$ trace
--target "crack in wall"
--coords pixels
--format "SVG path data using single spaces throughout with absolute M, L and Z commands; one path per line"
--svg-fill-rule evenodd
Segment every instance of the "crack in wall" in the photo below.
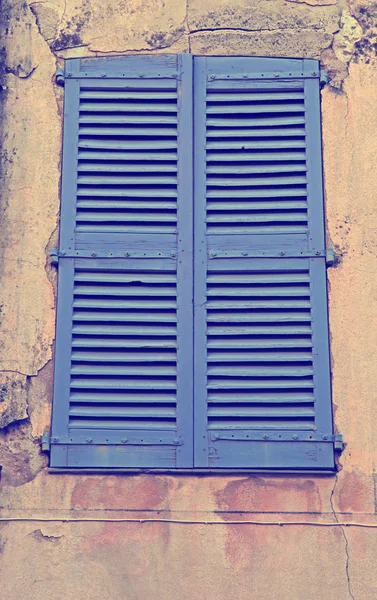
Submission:
M 349 550 L 349 541 L 346 535 L 344 526 L 342 526 L 337 513 L 334 507 L 334 495 L 335 491 L 338 481 L 338 474 L 335 475 L 334 485 L 331 492 L 330 497 L 330 504 L 334 518 L 339 525 L 345 542 L 345 553 L 346 557 L 345 562 L 345 570 L 346 574 L 348 591 L 350 596 L 351 600 L 355 600 L 355 596 L 353 594 L 351 584 L 349 569 L 349 563 L 350 559 Z

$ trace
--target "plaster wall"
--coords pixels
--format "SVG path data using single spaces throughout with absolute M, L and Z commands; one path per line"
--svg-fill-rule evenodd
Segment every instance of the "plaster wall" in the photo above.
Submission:
M 42 600 L 167 600 L 264 599 L 295 600 L 320 598 L 370 600 L 377 597 L 377 529 L 358 525 L 377 525 L 376 474 L 377 440 L 377 260 L 377 135 L 377 3 L 367 0 L 192 0 L 45 0 L 29 2 L 2 1 L 1 17 L 2 185 L 0 203 L 0 463 L 3 467 L 0 489 L 0 566 L 1 596 L 10 600 L 26 597 Z M 332 79 L 322 92 L 324 167 L 328 242 L 338 254 L 337 266 L 328 270 L 333 393 L 335 426 L 347 442 L 335 477 L 242 476 L 212 477 L 51 475 L 47 471 L 47 459 L 40 449 L 40 436 L 49 425 L 51 408 L 56 275 L 47 258 L 58 237 L 62 114 L 62 91 L 54 82 L 55 71 L 66 57 L 107 55 L 112 53 L 191 52 L 195 54 L 310 57 L 320 59 Z M 195 524 L 163 522 L 108 522 L 115 519 L 163 519 L 200 521 Z M 47 521 L 46 519 L 93 519 L 82 522 Z M 261 522 L 266 524 L 231 524 L 236 520 Z M 338 526 L 344 522 L 355 522 L 358 526 Z

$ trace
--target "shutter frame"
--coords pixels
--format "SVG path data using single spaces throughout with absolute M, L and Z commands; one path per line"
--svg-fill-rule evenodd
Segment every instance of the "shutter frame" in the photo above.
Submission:
M 319 96 L 319 66 L 317 61 L 309 60 L 199 57 L 194 59 L 195 101 L 195 210 L 197 218 L 195 225 L 195 294 L 196 317 L 195 342 L 195 407 L 196 467 L 216 469 L 233 468 L 247 468 L 265 470 L 334 470 L 334 439 L 332 427 L 325 256 Z M 310 265 L 311 313 L 313 320 L 313 375 L 315 395 L 315 428 L 303 430 L 276 426 L 269 428 L 236 428 L 214 430 L 208 429 L 208 416 L 203 417 L 207 404 L 203 399 L 209 365 L 206 356 L 206 311 L 206 272 L 216 264 L 228 264 L 229 273 L 237 265 L 243 265 L 246 270 L 257 268 L 259 262 L 266 259 L 278 269 L 290 261 Z M 205 146 L 208 140 L 206 136 L 206 95 L 210 85 L 220 94 L 223 88 L 228 94 L 233 88 L 245 90 L 286 89 L 299 86 L 299 81 L 305 97 L 306 132 L 308 142 L 305 148 L 308 170 L 308 233 L 305 240 L 301 235 L 265 233 L 230 235 L 212 234 L 203 224 L 206 213 L 206 178 L 202 171 L 206 158 Z M 207 254 L 207 268 L 198 254 L 198 248 L 205 246 Z
M 192 334 L 187 325 L 192 319 L 192 283 L 190 255 L 192 251 L 192 230 L 189 223 L 192 212 L 191 173 L 192 154 L 189 131 L 192 126 L 192 56 L 168 56 L 118 57 L 107 59 L 70 59 L 66 61 L 65 110 L 63 145 L 62 203 L 59 260 L 56 354 L 50 465 L 53 467 L 102 468 L 179 468 L 192 467 L 192 421 L 187 422 L 187 410 L 192 410 L 192 393 L 190 389 L 192 374 Z M 103 425 L 75 428 L 69 418 L 70 402 L 69 395 L 73 322 L 73 311 L 92 314 L 97 301 L 85 305 L 86 300 L 80 300 L 78 309 L 73 309 L 74 280 L 77 269 L 83 270 L 82 287 L 99 269 L 105 273 L 104 281 L 113 279 L 112 273 L 128 274 L 137 273 L 131 279 L 138 278 L 137 271 L 143 269 L 152 274 L 156 268 L 168 273 L 174 267 L 178 282 L 176 294 L 178 309 L 175 323 L 180 349 L 176 364 L 179 389 L 175 403 L 177 429 L 140 429 L 122 425 L 113 430 Z M 96 89 L 101 98 L 106 90 L 141 90 L 156 89 L 155 98 L 165 89 L 177 90 L 178 123 L 177 128 L 177 206 L 178 220 L 188 225 L 181 234 L 150 233 L 147 220 L 142 226 L 145 232 L 124 233 L 107 230 L 100 221 L 87 233 L 81 233 L 76 223 L 76 209 L 78 162 L 79 93 L 82 86 L 86 89 Z M 101 362 L 98 372 L 119 373 L 116 364 Z M 147 362 L 139 362 L 138 371 L 151 372 Z M 84 363 L 77 372 L 90 373 L 94 370 Z M 120 306 L 118 302 L 104 302 L 100 306 Z M 172 371 L 161 364 L 161 373 Z M 141 331 L 143 336 L 148 328 L 147 322 Z M 181 389 L 186 395 L 182 411 L 183 397 Z M 131 306 L 127 300 L 122 306 Z M 162 154 L 157 161 L 165 160 Z M 129 232 L 134 227 L 130 221 Z M 84 319 L 80 327 L 86 327 Z M 84 192 L 90 198 L 91 192 Z M 106 318 L 113 319 L 110 313 Z

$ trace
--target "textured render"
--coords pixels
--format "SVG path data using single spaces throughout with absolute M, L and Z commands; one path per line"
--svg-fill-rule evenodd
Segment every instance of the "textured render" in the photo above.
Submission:
M 368 0 L 212 0 L 130 0 L 126 2 L 54 0 L 18 3 L 3 0 L 1 21 L 2 31 L 2 185 L 0 207 L 0 463 L 3 467 L 0 492 L 0 576 L 5 598 L 131 600 L 278 598 L 284 600 L 319 598 L 369 600 L 377 597 L 377 530 L 357 527 L 315 527 L 312 523 L 356 522 L 376 525 L 377 387 L 376 347 L 377 297 L 376 231 L 377 143 L 377 4 Z M 237 54 L 320 58 L 332 77 L 322 94 L 324 166 L 328 242 L 337 249 L 337 266 L 328 271 L 335 426 L 347 443 L 335 477 L 192 477 L 51 475 L 46 471 L 47 459 L 40 451 L 40 437 L 50 421 L 56 275 L 46 256 L 57 241 L 59 203 L 62 91 L 54 82 L 54 74 L 63 57 L 92 56 L 122 52 L 191 52 L 199 54 Z M 74 519 L 147 518 L 219 522 L 215 525 L 166 523 L 60 522 L 28 521 L 31 517 L 43 519 Z M 233 525 L 233 520 L 309 523 L 286 525 Z M 24 521 L 6 521 L 17 516 Z

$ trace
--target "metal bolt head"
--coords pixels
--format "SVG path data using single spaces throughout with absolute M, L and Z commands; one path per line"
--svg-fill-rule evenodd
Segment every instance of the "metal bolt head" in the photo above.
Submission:
M 283 251 L 279 252 L 280 257 L 281 256 L 284 256 L 286 254 L 284 253 L 286 252 Z
M 96 257 L 97 255 L 97 253 L 96 252 L 92 252 L 91 255 L 92 257 Z
M 58 442 L 58 438 L 57 437 L 53 437 L 51 440 L 52 443 L 57 443 Z
M 269 437 L 266 433 L 264 436 L 263 434 L 263 439 L 267 440 Z
M 131 256 L 130 255 L 129 252 L 125 251 L 127 252 L 124 252 L 124 256 L 127 257 Z
M 298 439 L 298 435 L 294 435 L 293 434 L 292 439 L 297 440 Z
M 126 438 L 122 438 L 121 441 L 123 443 L 127 443 L 128 439 Z
M 92 438 L 89 437 L 85 439 L 86 443 L 91 443 L 92 442 Z
M 324 440 L 327 440 L 328 438 L 327 434 L 326 436 L 325 434 L 323 437 Z
M 174 445 L 179 445 L 180 441 L 178 438 L 175 438 L 173 441 Z
M 315 253 L 316 255 L 320 255 L 320 251 L 318 249 Z

